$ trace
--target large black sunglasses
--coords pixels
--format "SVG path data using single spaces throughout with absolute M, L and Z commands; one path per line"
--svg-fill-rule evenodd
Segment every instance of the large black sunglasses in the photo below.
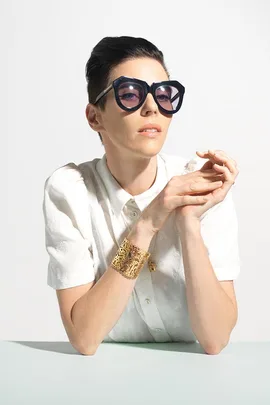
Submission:
M 99 100 L 113 88 L 114 90 L 115 98 L 119 107 L 126 111 L 135 111 L 141 107 L 145 100 L 149 92 L 151 93 L 160 110 L 167 114 L 174 114 L 180 109 L 185 91 L 185 87 L 179 82 L 175 80 L 167 80 L 159 82 L 155 82 L 150 86 L 144 81 L 136 78 L 132 78 L 125 76 L 121 76 L 116 79 L 104 90 L 97 96 L 93 104 L 95 105 Z

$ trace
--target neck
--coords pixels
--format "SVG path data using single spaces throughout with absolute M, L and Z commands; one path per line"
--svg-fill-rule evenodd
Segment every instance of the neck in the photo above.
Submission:
M 117 158 L 111 156 L 106 154 L 106 163 L 108 168 L 115 179 L 123 189 L 133 196 L 138 195 L 149 189 L 153 184 L 155 180 L 157 172 L 157 155 L 150 158 L 134 158 L 132 159 L 128 157 L 124 158 L 122 156 Z

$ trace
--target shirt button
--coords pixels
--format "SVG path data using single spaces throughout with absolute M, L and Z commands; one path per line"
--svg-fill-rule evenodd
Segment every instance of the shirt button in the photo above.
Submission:
M 149 304 L 151 301 L 149 298 L 146 298 L 145 301 Z
M 154 330 L 158 331 L 162 331 L 162 329 L 161 328 L 157 328 Z
M 130 214 L 131 219 L 133 217 L 137 217 L 138 216 L 138 212 L 134 211 Z

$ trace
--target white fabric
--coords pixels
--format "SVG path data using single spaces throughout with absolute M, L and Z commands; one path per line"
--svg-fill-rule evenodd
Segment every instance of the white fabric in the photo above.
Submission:
M 49 255 L 47 284 L 55 289 L 62 289 L 81 285 L 100 278 L 110 264 L 124 238 L 130 232 L 126 224 L 130 226 L 173 176 L 200 169 L 207 160 L 197 157 L 191 160 L 183 157 L 159 153 L 157 157 L 158 169 L 155 181 L 151 187 L 140 195 L 132 196 L 123 189 L 109 171 L 106 160 L 106 155 L 77 165 L 72 162 L 55 170 L 45 181 L 43 207 L 45 223 L 46 248 Z M 173 212 L 162 228 L 152 240 L 148 251 L 153 252 L 152 258 L 157 265 L 157 271 L 150 273 L 146 263 L 141 271 L 125 309 L 115 326 L 103 341 L 137 342 L 197 341 L 191 329 L 186 300 L 185 279 L 180 240 L 175 228 L 175 217 Z M 201 231 L 210 260 L 218 280 L 234 280 L 239 276 L 241 262 L 239 257 L 238 240 L 238 223 L 231 188 L 225 199 L 220 203 L 209 209 L 201 218 Z

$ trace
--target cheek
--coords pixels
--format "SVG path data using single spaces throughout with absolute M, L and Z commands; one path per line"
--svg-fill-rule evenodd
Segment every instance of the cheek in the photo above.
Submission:
M 115 131 L 116 131 L 120 134 L 125 134 L 129 136 L 135 134 L 144 121 L 142 117 L 136 116 L 133 111 L 133 113 L 129 113 L 122 110 L 119 110 L 121 111 L 115 109 L 114 113 L 112 114 L 111 121 L 113 127 Z
M 116 134 L 123 131 L 125 126 L 123 110 L 121 110 L 119 106 L 115 105 L 115 103 L 108 103 L 106 111 L 106 113 L 104 116 L 104 125 L 106 129 L 109 133 Z
M 173 117 L 173 115 L 171 116 L 167 116 L 167 115 L 162 118 L 164 118 L 163 120 L 164 124 L 164 128 L 168 129 L 172 121 Z

